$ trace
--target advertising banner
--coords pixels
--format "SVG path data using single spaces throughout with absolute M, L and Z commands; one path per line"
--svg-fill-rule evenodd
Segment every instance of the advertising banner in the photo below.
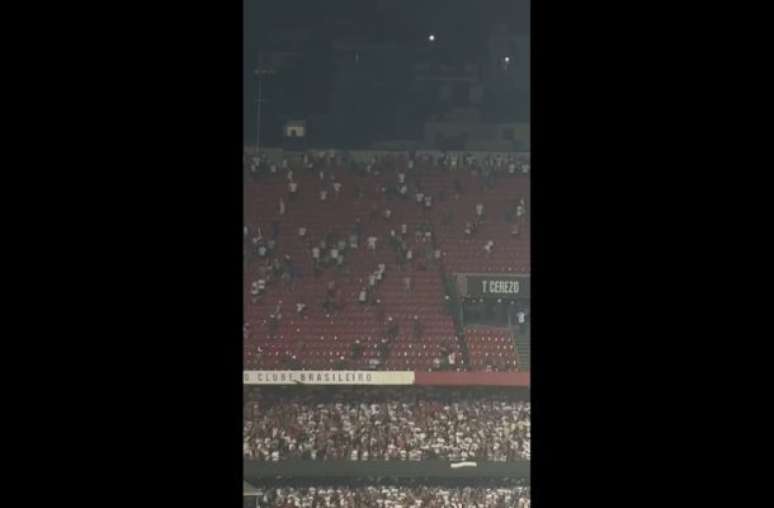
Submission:
M 296 385 L 300 384 L 317 385 L 410 385 L 414 383 L 414 371 L 350 371 L 342 370 L 333 371 L 329 370 L 323 371 L 272 370 L 270 371 L 244 371 L 243 383 L 247 385 Z

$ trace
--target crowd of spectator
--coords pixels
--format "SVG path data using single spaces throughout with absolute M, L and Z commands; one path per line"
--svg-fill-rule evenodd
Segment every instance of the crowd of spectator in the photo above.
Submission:
M 365 388 L 317 389 L 304 386 L 304 390 L 277 390 L 254 388 L 246 393 L 244 413 L 244 456 L 250 460 L 275 461 L 289 459 L 366 461 L 371 460 L 416 461 L 435 459 L 454 461 L 485 461 L 506 462 L 530 459 L 530 403 L 516 399 L 508 394 L 425 388 Z
M 472 487 L 378 485 L 352 487 L 348 486 L 320 486 L 296 487 L 259 488 L 255 506 L 262 508 L 315 508 L 319 507 L 332 508 L 529 508 L 531 504 L 529 486 Z
M 442 153 L 434 155 L 429 153 L 373 156 L 367 161 L 354 161 L 347 152 L 324 151 L 320 152 L 310 152 L 304 155 L 302 168 L 310 172 L 319 172 L 320 179 L 319 200 L 325 202 L 332 193 L 337 200 L 343 185 L 335 178 L 337 170 L 348 170 L 362 176 L 388 174 L 392 175 L 380 189 L 386 199 L 415 200 L 418 207 L 427 212 L 432 209 L 434 198 L 443 203 L 448 197 L 445 191 L 434 196 L 426 192 L 419 181 L 414 176 L 415 161 L 425 171 L 438 171 L 458 174 L 465 172 L 480 176 L 481 191 L 495 188 L 498 178 L 519 175 L 528 175 L 530 171 L 529 159 L 520 156 L 496 154 L 481 156 Z M 277 175 L 277 164 L 271 162 L 265 154 L 244 156 L 244 163 L 253 179 L 265 174 Z M 527 205 L 520 195 L 506 214 L 505 220 L 510 226 L 512 236 L 520 236 Z M 485 216 L 484 203 L 476 203 L 474 216 L 465 222 L 464 232 L 469 236 L 474 236 Z M 299 193 L 293 170 L 289 168 L 288 159 L 283 159 L 279 168 L 287 173 L 288 185 L 288 200 L 295 201 Z M 380 216 L 387 221 L 391 218 L 392 210 L 388 207 L 380 210 L 375 204 L 370 215 L 372 221 Z M 453 184 L 453 197 L 458 198 L 466 192 L 459 178 L 455 178 Z M 284 216 L 285 200 L 279 199 L 280 214 Z M 454 218 L 444 217 L 443 224 L 450 225 Z M 362 189 L 355 189 L 358 200 L 363 194 Z M 373 249 L 372 244 L 369 237 L 369 248 Z
M 483 200 L 475 203 L 456 226 L 450 210 L 439 223 L 426 214 L 426 220 L 410 225 L 392 220 L 393 209 L 416 206 L 425 211 L 433 210 L 435 203 L 457 198 L 471 190 L 461 175 L 466 172 L 478 175 L 482 191 L 494 188 L 498 178 L 530 174 L 529 157 L 500 154 L 491 155 L 411 153 L 372 156 L 369 160 L 357 161 L 346 151 L 331 151 L 306 152 L 300 164 L 283 159 L 272 160 L 264 153 L 256 156 L 245 153 L 244 163 L 250 176 L 258 180 L 268 175 L 287 183 L 287 195 L 277 196 L 279 218 L 260 224 L 252 224 L 244 228 L 245 258 L 250 274 L 246 284 L 248 304 L 257 305 L 268 295 L 274 311 L 263 313 L 251 325 L 245 324 L 243 331 L 246 341 L 258 333 L 273 337 L 283 336 L 284 322 L 295 315 L 302 317 L 308 314 L 337 318 L 351 306 L 374 310 L 384 333 L 379 338 L 379 355 L 371 361 L 384 365 L 389 355 L 396 325 L 383 310 L 394 302 L 380 299 L 384 278 L 398 278 L 407 297 L 422 291 L 412 270 L 438 270 L 445 275 L 444 259 L 446 255 L 436 235 L 447 226 L 457 228 L 475 239 L 480 234 L 482 258 L 495 256 L 504 243 L 478 232 L 483 222 L 503 221 L 504 233 L 519 237 L 526 219 L 527 205 L 524 196 L 516 196 L 504 217 L 495 217 Z M 279 231 L 289 226 L 283 220 L 286 210 L 317 201 L 337 200 L 342 191 L 341 174 L 348 171 L 364 176 L 384 174 L 384 178 L 374 179 L 375 188 L 365 189 L 369 184 L 361 182 L 352 185 L 356 201 L 368 193 L 379 192 L 394 203 L 372 204 L 371 217 L 353 217 L 352 222 L 337 224 L 324 232 L 306 223 L 293 224 L 293 234 L 297 240 Z M 433 193 L 422 185 L 421 172 L 448 172 L 454 187 Z M 292 290 L 308 276 L 319 277 L 324 274 L 328 285 L 323 297 L 312 299 L 307 292 Z M 362 255 L 371 255 L 384 250 L 393 254 L 385 263 L 374 263 L 373 271 L 351 270 L 351 260 Z M 277 287 L 287 288 L 293 293 L 283 310 L 282 302 L 274 300 Z M 412 324 L 411 332 L 414 339 L 423 338 L 423 316 L 419 315 Z M 449 353 L 438 356 L 439 369 L 452 366 L 465 357 L 449 361 Z M 456 301 L 447 292 L 443 302 L 456 321 Z M 360 359 L 362 344 L 353 344 L 349 357 L 354 360 Z M 302 182 L 298 176 L 303 173 L 315 176 L 312 183 L 308 177 Z M 289 369 L 295 360 L 289 353 L 285 363 Z M 372 221 L 385 222 L 389 226 L 374 227 Z M 312 263 L 302 260 L 304 249 Z M 256 359 L 264 353 L 258 346 Z M 296 248 L 297 244 L 305 246 L 300 253 Z M 461 335 L 460 323 L 454 323 Z M 348 359 L 343 356 L 338 360 L 343 363 Z M 353 280 L 357 286 L 350 289 Z

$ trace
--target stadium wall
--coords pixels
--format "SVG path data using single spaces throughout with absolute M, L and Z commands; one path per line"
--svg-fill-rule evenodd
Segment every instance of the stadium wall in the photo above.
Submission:
M 438 460 L 422 461 L 334 461 L 288 460 L 273 462 L 246 461 L 244 463 L 244 478 L 248 481 L 256 481 L 262 478 L 287 477 L 299 478 L 362 477 L 423 478 L 431 477 L 450 478 L 501 478 L 505 477 L 518 478 L 530 478 L 530 461 L 506 462 L 474 462 L 456 463 L 459 467 L 454 467 L 452 462 Z
M 530 157 L 530 152 L 523 152 L 488 150 L 487 151 L 477 150 L 454 151 L 454 150 L 444 152 L 440 150 L 415 150 L 416 155 L 430 155 L 434 157 L 439 157 L 445 154 L 461 156 L 464 154 L 469 154 L 475 157 L 498 156 L 524 158 Z M 352 159 L 361 162 L 367 162 L 373 157 L 405 155 L 409 152 L 405 150 L 352 150 L 347 151 Z M 273 161 L 280 161 L 284 158 L 292 160 L 302 157 L 301 153 L 297 151 L 291 151 L 280 148 L 272 148 L 262 147 L 261 152 L 266 154 L 269 159 Z M 339 152 L 339 150 L 318 147 L 309 149 L 310 152 Z M 245 146 L 245 151 L 249 154 L 254 154 L 255 150 L 255 146 Z
M 415 372 L 415 385 L 440 386 L 493 386 L 530 387 L 530 377 L 528 372 L 487 372 L 483 371 L 475 372 L 421 372 Z

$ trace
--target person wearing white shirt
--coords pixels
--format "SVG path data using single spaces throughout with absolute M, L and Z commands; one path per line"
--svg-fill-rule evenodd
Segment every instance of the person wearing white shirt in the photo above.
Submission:
M 484 212 L 484 205 L 481 203 L 479 203 L 475 205 L 476 215 L 480 218 L 483 216 Z
M 320 191 L 320 200 L 322 201 L 326 201 L 327 199 L 328 191 L 323 189 L 323 190 Z
M 403 223 L 405 224 L 401 224 L 400 228 L 401 232 L 401 235 L 406 235 L 407 233 L 407 224 Z
M 319 260 L 320 256 L 320 251 L 319 247 L 316 246 L 312 248 L 312 256 L 313 260 Z
M 392 212 L 390 209 L 385 209 L 383 215 L 386 220 L 389 220 L 391 216 Z
M 331 248 L 330 253 L 330 257 L 333 259 L 337 259 L 339 255 L 339 251 L 338 249 L 334 247 L 335 248 Z
M 368 239 L 368 249 L 372 251 L 376 251 L 377 237 L 373 236 L 370 236 Z
M 526 329 L 527 325 L 526 320 L 526 314 L 523 310 L 519 310 L 516 314 L 516 318 L 517 328 L 520 333 L 526 333 Z
M 299 237 L 303 239 L 306 235 L 307 231 L 307 228 L 305 227 L 300 227 L 298 231 Z
M 293 171 L 292 169 L 287 172 L 287 178 L 289 182 L 292 182 L 293 180 Z
M 400 187 L 399 192 L 400 194 L 403 199 L 407 198 L 407 193 L 408 189 L 407 185 L 404 184 Z
M 424 199 L 424 193 L 420 192 L 417 192 L 416 195 L 415 194 L 417 204 L 422 204 Z
M 335 196 L 338 199 L 342 185 L 340 182 L 337 181 L 333 183 L 333 185 Z
M 290 181 L 288 185 L 289 190 L 290 200 L 294 200 L 295 199 L 297 195 L 298 183 L 294 181 Z
M 398 181 L 400 184 L 404 184 L 405 182 L 405 173 L 401 172 L 399 172 L 397 176 L 398 177 Z
M 492 250 L 494 245 L 494 241 L 490 240 L 484 245 L 484 249 L 488 255 L 492 254 Z
M 413 159 L 409 159 L 408 164 L 408 169 L 410 170 L 414 168 L 414 161 Z

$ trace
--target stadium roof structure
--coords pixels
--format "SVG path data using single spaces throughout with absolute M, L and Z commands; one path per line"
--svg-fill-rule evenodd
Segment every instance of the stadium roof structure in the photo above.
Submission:
M 245 481 L 243 481 L 243 497 L 246 496 L 257 496 L 259 493 L 258 489 L 252 485 Z

